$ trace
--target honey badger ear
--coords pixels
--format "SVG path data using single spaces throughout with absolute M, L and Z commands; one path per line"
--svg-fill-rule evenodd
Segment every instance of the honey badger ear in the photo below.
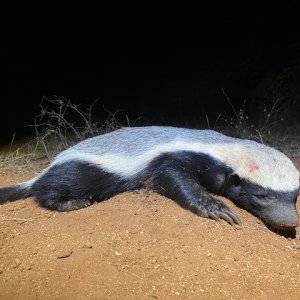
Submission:
M 241 181 L 240 177 L 236 174 L 232 174 L 230 180 L 234 186 L 239 186 Z

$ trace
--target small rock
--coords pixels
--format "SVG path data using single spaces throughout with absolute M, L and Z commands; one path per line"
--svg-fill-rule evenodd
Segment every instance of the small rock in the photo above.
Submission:
M 19 259 L 15 259 L 15 261 L 12 265 L 12 268 L 16 268 L 22 263 Z
M 67 250 L 65 251 L 60 253 L 57 257 L 57 259 L 61 259 L 66 258 L 72 255 L 73 251 L 71 250 Z

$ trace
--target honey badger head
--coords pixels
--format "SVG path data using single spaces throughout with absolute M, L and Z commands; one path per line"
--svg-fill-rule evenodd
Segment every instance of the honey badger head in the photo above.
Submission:
M 299 193 L 299 173 L 289 158 L 282 153 L 274 149 L 252 141 L 243 140 L 238 144 L 219 148 L 214 154 L 227 165 L 232 171 L 230 175 L 224 180 L 223 193 L 237 204 L 260 218 L 266 223 L 276 228 L 285 229 L 293 228 L 299 225 L 299 220 L 296 208 L 296 200 Z

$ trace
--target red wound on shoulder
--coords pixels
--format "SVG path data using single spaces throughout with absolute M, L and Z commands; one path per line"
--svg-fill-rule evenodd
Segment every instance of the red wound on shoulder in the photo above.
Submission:
M 247 165 L 247 166 L 249 172 L 253 172 L 259 170 L 259 166 L 256 162 L 255 160 L 248 160 Z

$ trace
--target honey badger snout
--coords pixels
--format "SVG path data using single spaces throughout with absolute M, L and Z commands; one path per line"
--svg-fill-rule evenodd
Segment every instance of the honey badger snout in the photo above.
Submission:
M 299 226 L 299 218 L 295 205 L 289 204 L 291 205 L 285 205 L 280 204 L 269 210 L 263 214 L 263 220 L 264 220 L 269 224 L 274 227 L 280 229 L 293 229 L 298 226 Z
M 253 213 L 260 217 L 264 222 L 270 225 L 275 228 L 280 229 L 286 230 L 293 229 L 299 225 L 299 216 L 296 209 L 296 200 L 297 196 L 290 193 L 283 193 L 277 197 L 273 197 L 273 199 L 267 200 L 257 199 L 253 202 L 251 202 L 255 204 L 252 207 Z

